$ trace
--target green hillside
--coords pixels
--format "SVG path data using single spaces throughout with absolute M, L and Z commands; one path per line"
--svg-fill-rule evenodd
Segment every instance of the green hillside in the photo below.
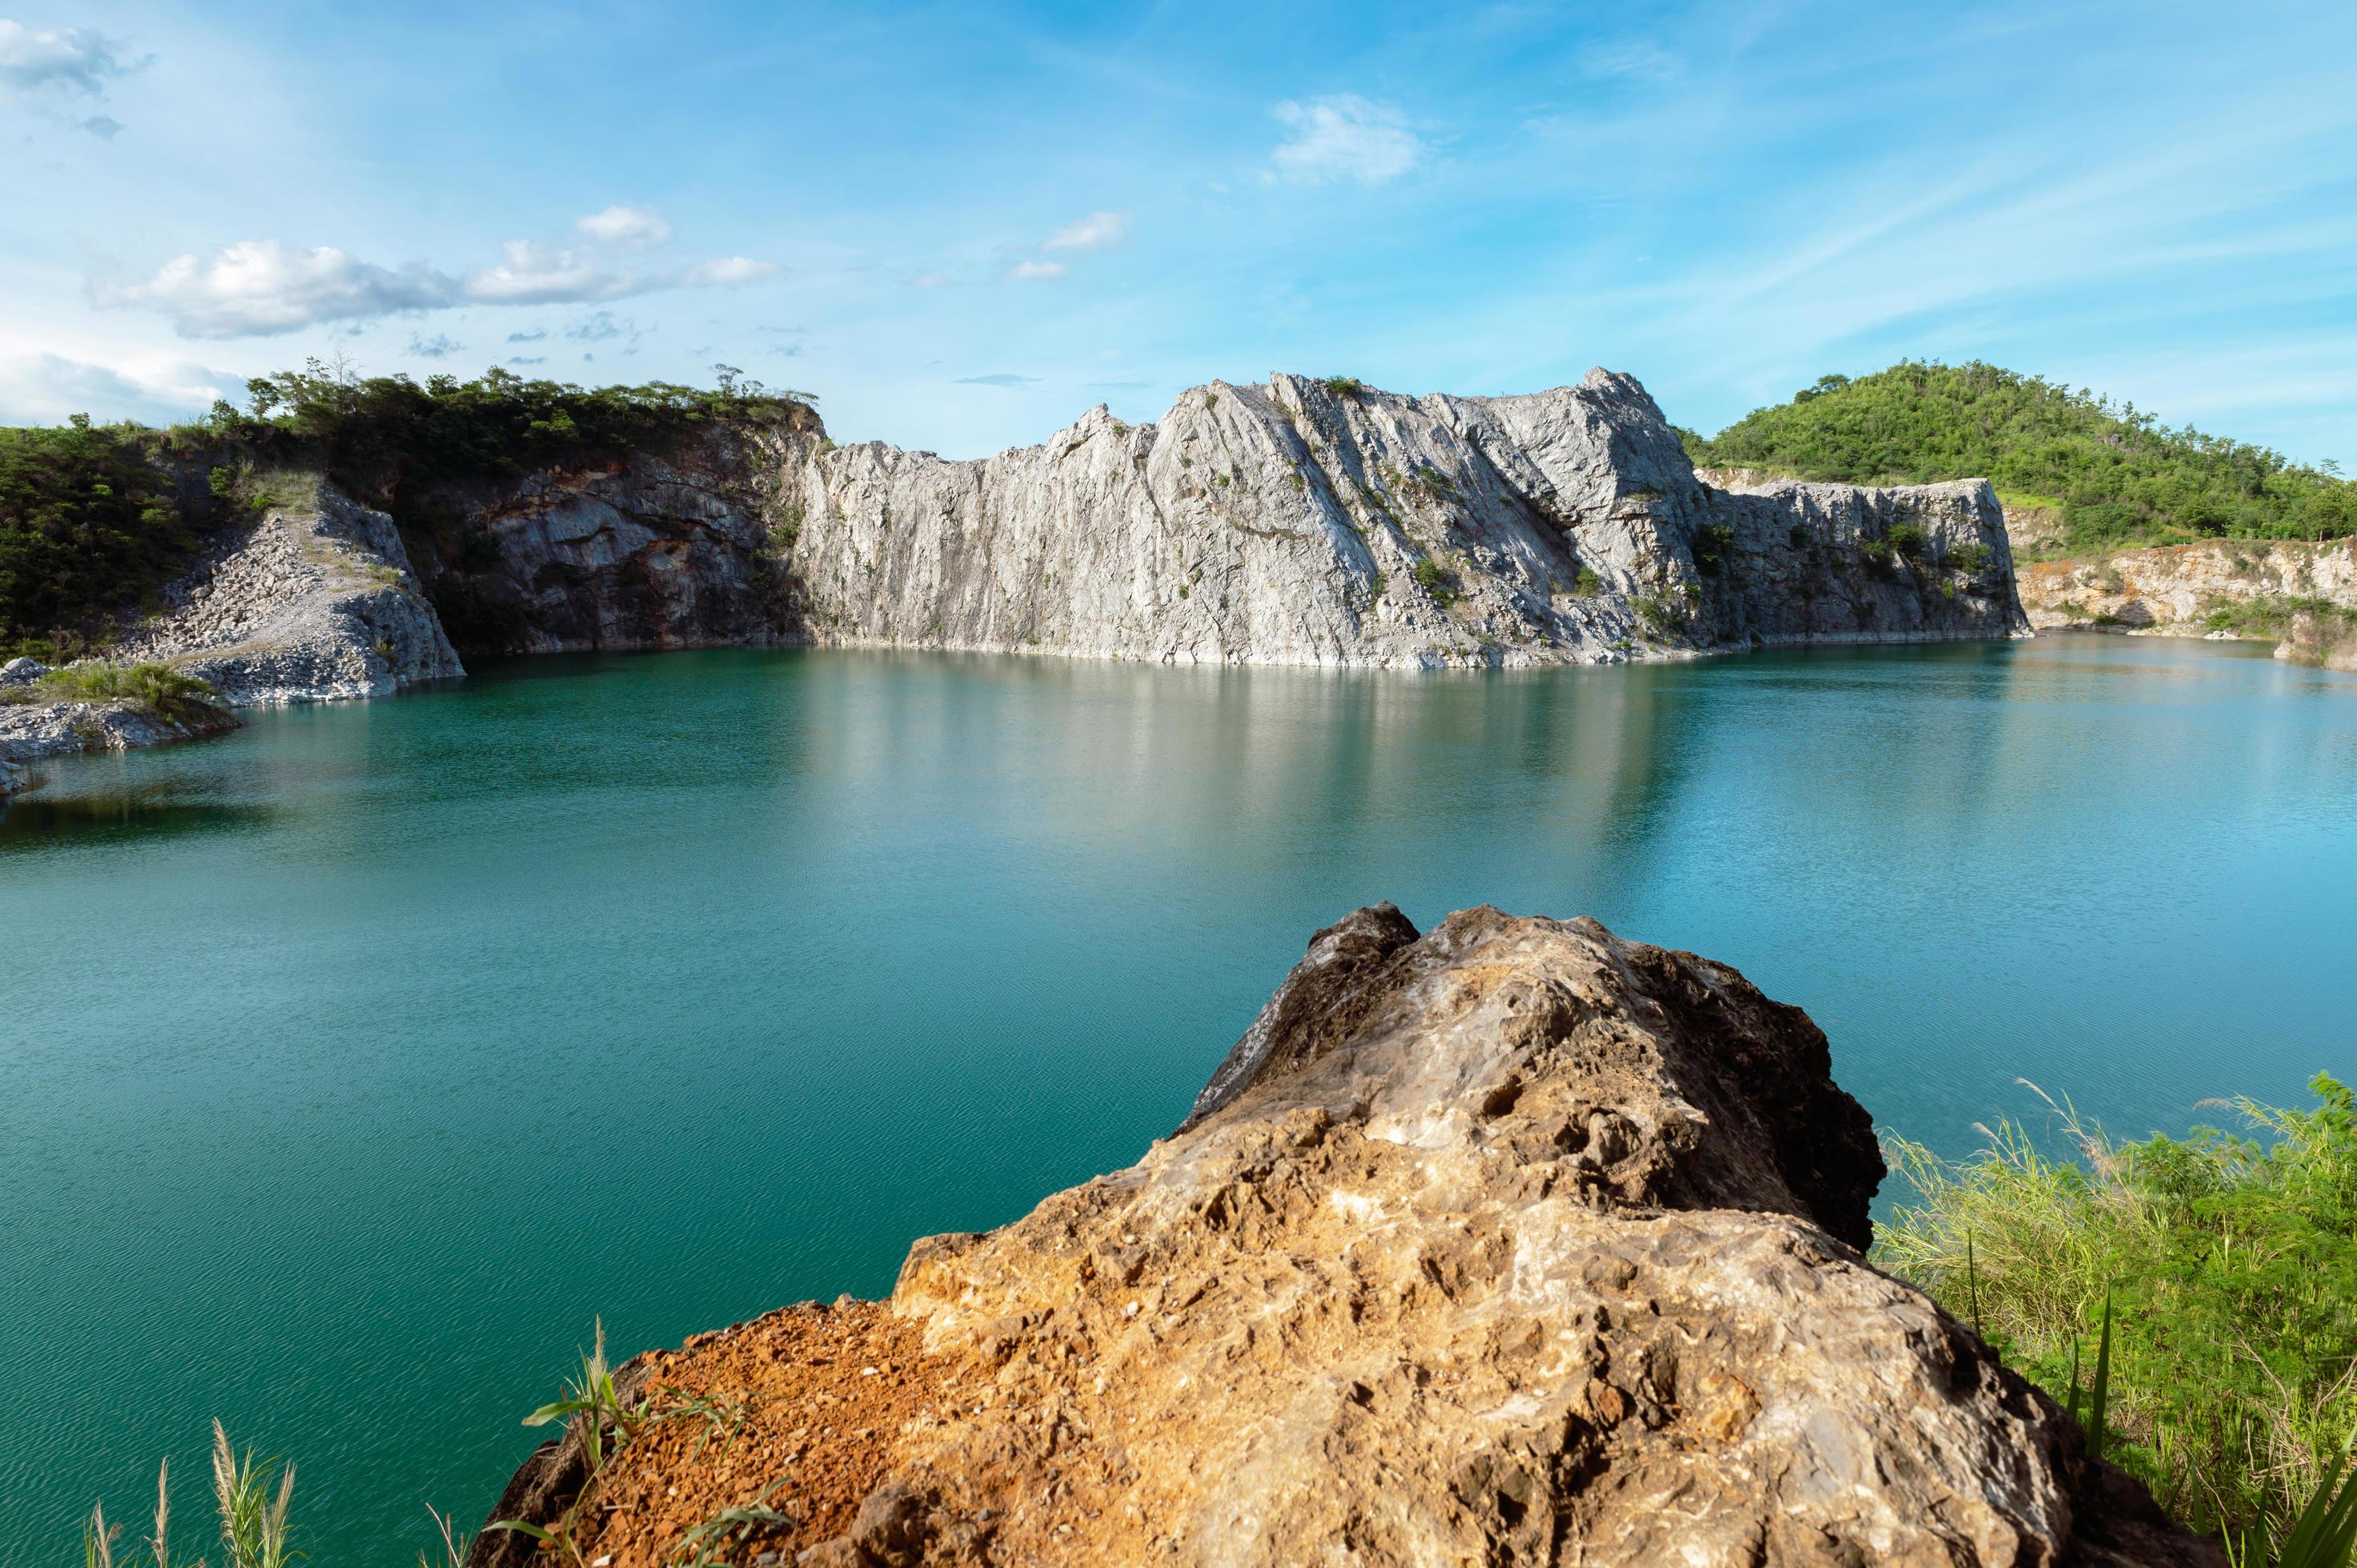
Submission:
M 1681 432 L 1697 465 L 1759 468 L 1808 479 L 1884 485 L 1987 477 L 2009 501 L 2059 511 L 2066 547 L 2081 549 L 2222 535 L 2313 540 L 2357 534 L 2357 492 L 2331 473 L 2291 464 L 2270 449 L 2184 428 L 2171 429 L 2136 407 L 1975 360 L 1961 366 L 1904 360 L 1886 371 L 1857 379 L 1828 375 L 1785 404 L 1757 410 L 1709 439 Z

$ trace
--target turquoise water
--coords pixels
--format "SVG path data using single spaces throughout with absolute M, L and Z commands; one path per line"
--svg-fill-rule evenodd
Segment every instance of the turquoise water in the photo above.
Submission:
M 1167 1129 L 1318 924 L 1385 897 L 1423 924 L 1469 902 L 1571 915 L 1728 961 L 1828 1029 L 1840 1078 L 1886 1125 L 1962 1153 L 1974 1121 L 2033 1110 L 2020 1074 L 2130 1132 L 2186 1126 L 2204 1096 L 2293 1097 L 2318 1069 L 2357 1074 L 2348 939 L 2357 928 L 2357 679 L 2287 668 L 2244 650 L 2143 639 L 2070 638 L 1481 677 L 1178 671 L 1057 661 L 751 651 L 517 661 L 401 701 L 270 714 L 221 741 L 52 766 L 53 784 L 0 816 L 0 1350 L 15 1409 L 0 1453 L 0 1563 L 62 1563 L 93 1497 L 135 1520 L 168 1451 L 193 1524 L 208 1419 L 301 1464 L 295 1511 L 316 1563 L 407 1562 L 433 1504 L 478 1520 L 532 1438 L 517 1419 L 552 1391 L 598 1314 L 622 1353 L 803 1297 L 885 1291 L 912 1235 L 1004 1222 L 1051 1190 L 1129 1161 Z

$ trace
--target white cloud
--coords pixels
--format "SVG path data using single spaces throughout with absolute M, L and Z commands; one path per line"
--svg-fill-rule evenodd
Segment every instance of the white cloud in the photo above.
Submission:
M 335 247 L 294 248 L 274 239 L 231 243 L 207 261 L 190 253 L 175 259 L 145 282 L 124 285 L 93 279 L 90 295 L 101 306 L 150 307 L 167 315 L 180 337 L 208 338 L 274 335 L 326 322 L 476 305 L 597 304 L 661 289 L 738 286 L 775 274 L 777 264 L 741 256 L 717 258 L 674 269 L 649 271 L 619 265 L 600 244 L 576 246 L 521 239 L 505 244 L 500 261 L 456 278 L 418 263 L 393 270 L 363 262 Z
M 56 424 L 70 414 L 87 413 L 101 423 L 132 417 L 149 423 L 166 423 L 197 414 L 242 383 L 235 377 L 183 361 L 164 361 L 146 366 L 111 367 L 46 352 L 0 360 L 0 425 Z
M 773 275 L 779 271 L 777 263 L 739 256 L 734 256 L 704 262 L 690 267 L 682 275 L 682 282 L 690 286 L 737 286 Z
M 1101 211 L 1065 226 L 1046 241 L 1041 248 L 1047 250 L 1092 251 L 1109 248 L 1122 242 L 1133 217 L 1127 211 Z
M 1007 388 L 1036 383 L 1042 378 L 1009 372 L 996 372 L 971 376 L 953 378 L 956 383 Z
M 0 19 L 0 85 L 24 92 L 51 87 L 94 95 L 103 94 L 105 81 L 126 75 L 147 63 L 145 59 L 125 60 L 117 53 L 118 46 L 97 33 L 80 27 L 37 30 L 12 20 Z
M 237 242 L 205 262 L 191 253 L 174 259 L 145 283 L 124 285 L 93 283 L 91 295 L 101 306 L 145 306 L 167 314 L 179 336 L 192 339 L 276 335 L 322 322 L 441 307 L 457 302 L 459 290 L 454 279 L 418 264 L 393 271 L 362 262 L 332 246 L 298 250 L 274 240 Z
M 1293 138 L 1275 148 L 1271 156 L 1278 173 L 1291 178 L 1315 182 L 1345 177 L 1368 185 L 1389 180 L 1415 166 L 1426 149 L 1397 109 L 1372 102 L 1355 94 L 1340 94 L 1302 102 L 1286 100 L 1271 112 L 1279 122 L 1290 127 Z
M 657 245 L 667 242 L 674 233 L 671 225 L 658 215 L 644 208 L 618 204 L 576 220 L 576 231 L 606 242 Z
M 911 286 L 925 289 L 936 289 L 952 286 L 952 280 L 942 274 L 932 273 L 924 273 L 917 275 L 909 280 Z
M 609 269 L 590 253 L 528 240 L 507 242 L 500 264 L 476 269 L 465 279 L 464 295 L 468 300 L 499 304 L 574 303 L 611 299 L 643 291 L 651 283 L 640 274 Z
M 1027 260 L 1017 263 L 1006 270 L 1004 275 L 1012 280 L 1037 280 L 1060 278 L 1068 273 L 1068 267 L 1060 262 Z

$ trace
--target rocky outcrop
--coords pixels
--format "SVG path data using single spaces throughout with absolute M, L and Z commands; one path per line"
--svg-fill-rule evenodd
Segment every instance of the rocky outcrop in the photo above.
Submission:
M 2039 563 L 2023 570 L 2020 595 L 2033 626 L 2040 629 L 2081 628 L 2153 635 L 2257 639 L 2276 642 L 2277 657 L 2357 669 L 2357 540 L 2314 542 L 2220 539 L 2185 544 L 2122 550 L 2100 557 Z
M 1178 661 L 1426 666 L 1593 661 L 1775 645 L 2023 635 L 2001 512 L 1981 482 L 1885 490 L 1793 483 L 1738 495 L 1700 483 L 1673 429 L 1634 379 L 1597 370 L 1579 385 L 1517 398 L 1406 397 L 1283 374 L 1258 387 L 1217 381 L 1185 393 L 1156 424 L 1125 425 L 1100 406 L 1043 445 L 961 463 L 873 443 L 807 454 L 784 491 L 797 609 L 805 634 L 821 642 L 1049 652 Z
M 2078 1425 L 1921 1294 L 1865 1263 L 1868 1204 L 1883 1167 L 1865 1112 L 1832 1082 L 1824 1035 L 1721 964 L 1618 939 L 1599 926 L 1465 910 L 1423 935 L 1385 905 L 1321 932 L 1174 1133 L 1131 1167 L 1059 1194 L 1004 1230 L 918 1241 L 888 1303 L 791 1308 L 623 1369 L 632 1430 L 593 1480 L 577 1434 L 544 1449 L 518 1475 L 501 1510 L 565 1534 L 581 1560 L 634 1568 L 719 1541 L 730 1561 L 821 1564 L 1140 1563 L 2222 1563 L 2214 1550 L 2172 1530 L 2131 1482 L 2088 1461 Z M 482 1535 L 478 1568 L 526 1560 L 523 1536 Z M 725 1412 L 726 1458 L 707 1435 Z
M 388 516 L 357 506 L 324 485 L 313 505 L 276 508 L 221 540 L 161 595 L 162 607 L 107 650 L 105 663 L 162 663 L 209 682 L 227 709 L 384 696 L 404 686 L 465 673 L 433 609 L 422 596 L 402 541 Z M 124 749 L 216 733 L 235 725 L 227 713 L 168 716 L 136 703 L 67 701 L 0 705 L 0 763 L 91 749 Z M 0 798 L 9 790 L 8 771 L 0 768 Z
M 402 540 L 388 516 L 359 506 L 323 484 L 314 505 L 272 509 L 165 591 L 163 610 L 108 651 L 112 662 L 161 661 L 209 681 L 231 707 L 269 706 L 389 695 L 405 685 L 464 675 L 463 667 L 419 586 Z

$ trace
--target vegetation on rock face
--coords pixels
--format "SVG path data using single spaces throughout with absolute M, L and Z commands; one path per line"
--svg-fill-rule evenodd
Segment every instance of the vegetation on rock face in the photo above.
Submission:
M 2147 1480 L 2164 1507 L 2199 1530 L 2269 1539 L 2282 1554 L 2299 1512 L 2330 1481 L 2357 1427 L 2357 1093 L 2319 1075 L 2313 1109 L 2286 1110 L 2239 1100 L 2233 1107 L 2256 1137 L 2210 1130 L 2119 1144 L 2062 1104 L 2052 1108 L 2078 1158 L 2051 1159 L 2024 1125 L 2001 1122 L 1984 1152 L 1958 1167 L 1904 1140 L 1887 1140 L 1887 1155 L 1914 1191 L 1878 1235 L 1875 1261 L 1928 1291 L 2065 1404 L 2090 1382 L 2106 1301 L 2114 1311 L 2107 1416 L 2115 1442 L 2105 1452 Z
M 2316 540 L 2357 534 L 2357 492 L 2330 470 L 2298 466 L 2263 446 L 2161 425 L 2153 415 L 2097 395 L 1976 361 L 1962 365 L 1906 361 L 1865 378 L 1827 376 L 1786 404 L 1757 410 L 1709 439 L 1681 431 L 1690 456 L 1699 465 L 1762 469 L 1813 480 L 1886 485 L 1986 477 L 2015 504 L 2043 504 L 2061 514 L 2065 544 L 2073 550 L 2225 535 Z

